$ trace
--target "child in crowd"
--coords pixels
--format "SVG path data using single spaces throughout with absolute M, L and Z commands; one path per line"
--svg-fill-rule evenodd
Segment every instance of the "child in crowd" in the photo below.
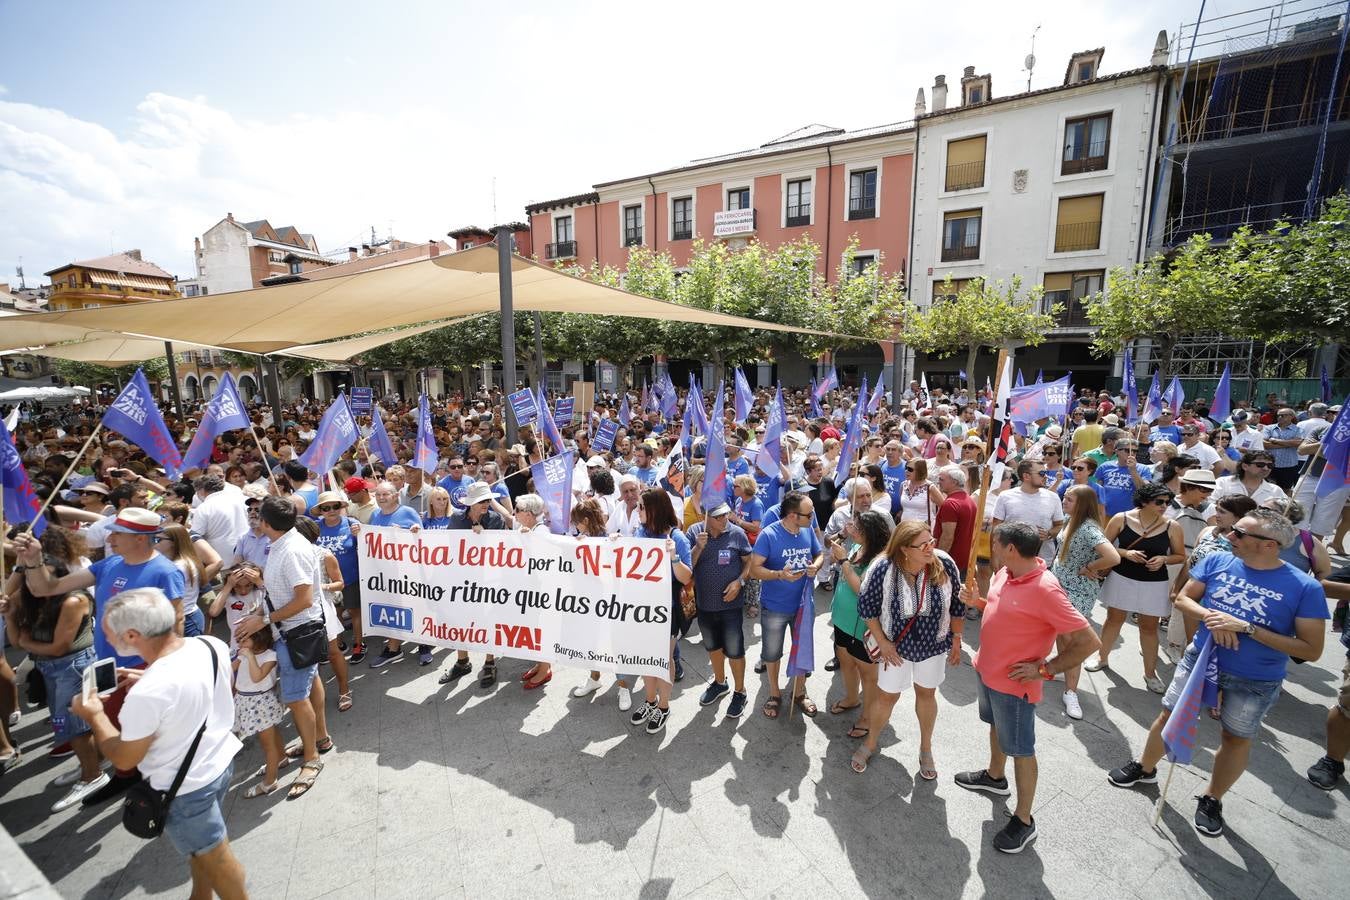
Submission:
M 262 782 L 251 787 L 243 796 L 250 799 L 268 795 L 280 789 L 277 772 L 286 765 L 287 758 L 276 726 L 283 720 L 284 712 L 277 695 L 277 660 L 272 629 L 265 627 L 240 642 L 237 656 L 233 662 L 235 694 L 235 734 L 242 739 L 256 733 L 265 755 Z
M 262 605 L 262 573 L 255 565 L 242 563 L 229 570 L 224 585 L 212 602 L 209 611 L 211 617 L 216 618 L 224 611 L 229 631 L 232 657 L 237 655 L 239 647 L 234 635 L 238 622 Z

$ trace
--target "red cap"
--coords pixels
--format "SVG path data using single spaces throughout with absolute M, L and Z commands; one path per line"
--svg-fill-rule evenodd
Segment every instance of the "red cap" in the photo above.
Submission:
M 345 481 L 343 486 L 346 493 L 350 494 L 361 491 L 371 490 L 374 487 L 372 483 L 360 477 L 351 477 Z

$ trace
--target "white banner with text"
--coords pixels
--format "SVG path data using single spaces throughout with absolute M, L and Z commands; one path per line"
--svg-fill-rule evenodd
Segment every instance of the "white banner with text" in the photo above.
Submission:
M 358 541 L 365 634 L 609 672 L 669 678 L 669 646 L 672 586 L 671 565 L 664 541 L 633 538 L 579 540 L 545 532 L 422 530 L 416 533 L 397 528 L 362 526 Z

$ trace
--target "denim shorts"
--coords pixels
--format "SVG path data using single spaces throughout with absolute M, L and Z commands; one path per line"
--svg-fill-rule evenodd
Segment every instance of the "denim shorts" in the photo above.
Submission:
M 1258 734 L 1263 720 L 1281 693 L 1282 680 L 1267 681 L 1249 679 L 1220 670 L 1218 677 L 1220 696 L 1220 720 L 1223 730 L 1234 737 L 1251 740 Z M 1180 695 L 1197 658 L 1199 652 L 1192 643 L 1176 666 L 1174 676 L 1162 701 L 1163 708 L 1172 710 Z
M 760 659 L 767 663 L 779 662 L 782 658 L 788 629 L 795 619 L 797 612 L 780 613 L 761 608 L 761 644 Z
M 698 611 L 697 618 L 704 646 L 709 652 L 722 651 L 728 659 L 743 659 L 745 654 L 745 643 L 743 629 L 743 607 L 738 606 L 734 608 L 714 611 Z
M 85 720 L 69 711 L 70 703 L 83 689 L 83 671 L 96 661 L 97 655 L 93 646 L 65 656 L 49 660 L 34 661 L 45 683 L 52 728 L 58 743 L 63 743 L 75 737 L 89 732 L 91 728 Z
M 193 637 L 207 633 L 205 616 L 200 606 L 194 605 L 184 611 L 184 637 Z
M 1035 704 L 1021 696 L 1012 695 L 988 688 L 977 674 L 979 718 L 995 728 L 1001 752 L 1010 757 L 1031 757 L 1035 755 Z
M 297 670 L 293 667 L 284 637 L 278 637 L 275 643 L 281 700 L 284 705 L 309 699 L 313 680 L 317 675 L 319 663 Z
M 199 856 L 212 850 L 223 842 L 227 836 L 222 804 L 232 776 L 233 762 L 229 762 L 221 774 L 211 783 L 191 792 L 177 795 L 170 804 L 165 824 L 165 832 L 177 850 L 185 856 Z

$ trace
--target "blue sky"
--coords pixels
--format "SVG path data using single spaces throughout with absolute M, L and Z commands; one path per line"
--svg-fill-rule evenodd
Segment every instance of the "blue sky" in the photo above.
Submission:
M 1022 61 L 1038 23 L 1034 88 L 1060 83 L 1070 53 L 1105 44 L 1104 72 L 1145 66 L 1157 32 L 1194 19 L 1199 2 L 1082 3 L 1069 15 L 1059 2 L 910 4 L 892 2 L 736 4 L 698 0 L 677 4 L 519 2 L 507 5 L 416 2 L 34 3 L 0 0 L 0 33 L 7 38 L 0 64 L 0 281 L 9 280 L 20 256 L 30 277 L 65 262 L 134 247 L 179 276 L 190 276 L 192 239 L 229 212 L 313 232 L 323 250 L 342 248 L 374 229 L 412 241 L 440 237 L 451 227 L 523 218 L 524 203 L 586 191 L 591 185 L 759 144 L 813 121 L 851 129 L 911 118 L 916 90 L 941 71 L 954 83 L 966 64 L 992 74 L 995 97 L 1025 89 Z M 1207 15 L 1248 7 L 1210 1 Z

